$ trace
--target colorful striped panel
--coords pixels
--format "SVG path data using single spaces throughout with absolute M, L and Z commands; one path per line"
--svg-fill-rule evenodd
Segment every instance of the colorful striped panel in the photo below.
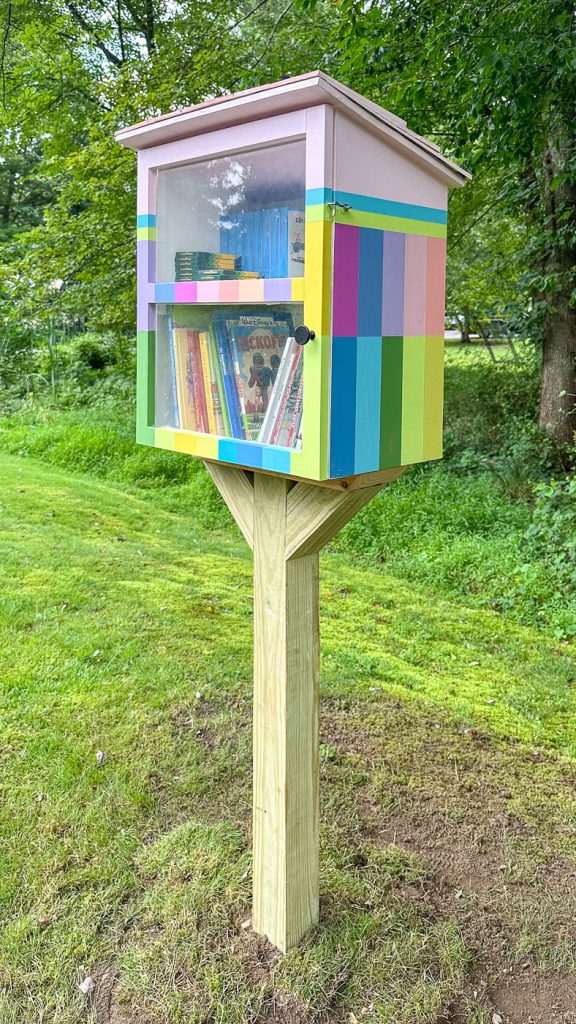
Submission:
M 445 238 L 447 229 L 445 224 L 393 216 L 385 214 L 367 212 L 360 210 L 345 210 L 339 207 L 319 206 L 306 207 L 306 220 L 314 221 L 329 220 L 349 226 L 369 227 L 381 230 L 399 231 L 408 234 Z
M 205 282 L 180 282 L 156 283 L 153 287 L 153 302 L 197 303 L 235 303 L 304 301 L 304 277 L 301 278 L 288 278 Z
M 306 190 L 306 206 L 326 205 L 334 201 L 348 205 L 354 210 L 441 224 L 447 224 L 447 211 L 442 209 L 400 202 L 336 190 L 323 188 Z

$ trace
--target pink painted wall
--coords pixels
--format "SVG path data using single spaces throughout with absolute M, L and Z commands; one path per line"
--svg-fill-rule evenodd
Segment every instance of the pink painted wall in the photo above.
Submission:
M 447 209 L 447 186 L 434 176 L 432 168 L 428 169 L 412 160 L 337 110 L 335 114 L 335 186 L 337 190 L 442 209 Z

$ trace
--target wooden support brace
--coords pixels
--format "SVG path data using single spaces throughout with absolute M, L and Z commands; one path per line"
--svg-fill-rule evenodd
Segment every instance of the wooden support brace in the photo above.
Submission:
M 384 479 L 359 489 L 339 490 L 257 472 L 252 476 L 243 470 L 207 463 L 207 468 L 254 553 L 253 894 L 253 928 L 284 952 L 293 945 L 318 921 L 319 903 L 319 654 L 319 551 L 384 484 Z M 400 469 L 389 472 L 387 480 L 399 475 Z

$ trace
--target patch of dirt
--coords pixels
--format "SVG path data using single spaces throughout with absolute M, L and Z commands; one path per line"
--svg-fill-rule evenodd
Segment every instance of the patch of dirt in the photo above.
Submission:
M 397 885 L 396 894 L 428 905 L 438 917 L 456 922 L 474 956 L 462 1001 L 447 1009 L 436 1024 L 468 1024 L 474 1005 L 482 1004 L 502 1017 L 503 1024 L 576 1024 L 576 978 L 541 970 L 537 965 L 538 954 L 549 952 L 557 942 L 576 943 L 576 865 L 555 852 L 553 809 L 547 822 L 547 787 L 552 798 L 562 791 L 573 800 L 574 767 L 558 759 L 461 726 L 439 713 L 424 719 L 421 709 L 379 695 L 365 707 L 366 718 L 359 720 L 347 703 L 333 699 L 323 704 L 322 741 L 337 748 L 336 760 L 323 768 L 327 786 L 332 772 L 346 782 L 348 764 L 364 781 L 352 783 L 351 798 L 357 812 L 349 826 L 351 840 L 379 846 L 395 845 L 419 858 L 428 874 L 424 884 L 417 886 Z M 530 797 L 534 772 L 548 772 L 539 793 L 547 835 L 541 835 L 531 816 Z M 518 941 L 530 928 L 530 920 L 539 934 L 532 953 L 519 964 Z M 522 818 L 522 808 L 527 807 L 529 822 Z
M 489 991 L 489 998 L 498 1013 L 502 1016 L 507 1024 L 538 1024 L 542 1021 L 552 1024 L 576 1024 L 576 980 L 562 975 L 543 975 L 531 973 L 501 982 Z
M 313 1020 L 314 1024 L 318 1024 L 319 1019 L 317 1014 L 311 1015 L 309 1008 L 292 994 L 275 993 L 271 998 L 264 1011 L 258 1018 L 258 1024 L 307 1024 Z
M 103 962 L 95 965 L 91 971 L 91 975 L 95 984 L 95 988 L 91 998 L 91 1002 L 95 1013 L 96 1024 L 154 1024 L 147 1015 L 143 1015 L 141 1010 L 134 1010 L 119 1001 L 117 989 L 118 983 L 118 977 L 114 964 Z

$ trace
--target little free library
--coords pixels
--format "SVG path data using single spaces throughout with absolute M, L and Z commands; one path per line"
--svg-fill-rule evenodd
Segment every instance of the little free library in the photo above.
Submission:
M 201 458 L 254 553 L 254 657 L 253 928 L 285 952 L 319 920 L 318 790 L 319 640 L 319 551 L 371 497 L 409 465 L 442 457 L 444 298 L 448 188 L 465 184 L 468 174 L 442 155 L 436 145 L 412 132 L 403 120 L 319 71 L 209 101 L 121 129 L 117 141 L 138 152 L 138 336 L 137 441 Z

